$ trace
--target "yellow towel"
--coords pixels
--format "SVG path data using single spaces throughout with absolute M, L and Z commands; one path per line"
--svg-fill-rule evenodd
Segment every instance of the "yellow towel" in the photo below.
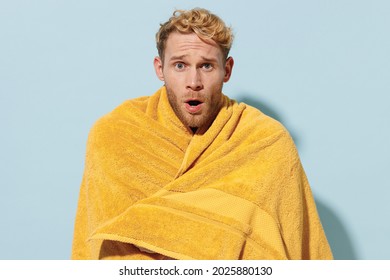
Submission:
M 332 255 L 316 210 L 312 194 L 291 137 L 281 124 L 248 105 L 237 103 L 223 95 L 224 105 L 211 127 L 203 135 L 190 133 L 177 118 L 168 101 L 165 86 L 150 97 L 143 97 L 126 102 L 98 121 L 91 130 L 88 141 L 84 176 L 81 187 L 75 227 L 72 255 L 72 259 L 331 259 Z

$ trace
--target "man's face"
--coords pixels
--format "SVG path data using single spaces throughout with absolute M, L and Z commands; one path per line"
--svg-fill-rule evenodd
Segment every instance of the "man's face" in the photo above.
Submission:
M 220 110 L 222 103 L 222 89 L 223 83 L 229 80 L 234 63 L 231 57 L 225 61 L 222 51 L 214 41 L 210 40 L 206 42 L 200 39 L 195 33 L 187 34 L 182 34 L 175 32 L 170 34 L 167 40 L 165 48 L 164 60 L 158 57 L 155 58 L 154 63 L 156 73 L 159 79 L 165 82 L 169 101 L 174 111 L 183 124 L 190 128 L 197 128 L 202 131 L 207 130 Z

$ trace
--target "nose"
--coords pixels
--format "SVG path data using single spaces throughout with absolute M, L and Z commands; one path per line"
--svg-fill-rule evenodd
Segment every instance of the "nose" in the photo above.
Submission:
M 200 69 L 190 69 L 192 70 L 188 71 L 187 84 L 186 88 L 194 91 L 198 91 L 202 89 L 203 89 L 202 79 L 201 78 L 201 74 L 199 73 Z

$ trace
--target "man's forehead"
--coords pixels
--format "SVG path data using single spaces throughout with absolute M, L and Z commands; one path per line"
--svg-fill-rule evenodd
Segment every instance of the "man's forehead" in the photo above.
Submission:
M 170 61 L 184 60 L 188 59 L 190 55 L 186 54 L 182 54 L 184 55 L 174 55 L 170 57 L 169 58 Z M 204 61 L 213 62 L 218 62 L 218 61 L 217 57 L 213 56 L 205 56 L 201 55 L 198 57 Z
M 203 39 L 199 37 L 196 33 L 183 34 L 178 32 L 174 32 L 169 35 L 165 48 L 165 54 L 169 56 L 169 59 L 183 57 L 188 56 L 191 51 L 203 53 L 199 55 L 210 60 L 212 60 L 221 55 L 222 55 L 222 51 L 216 42 L 210 39 Z
M 173 32 L 168 36 L 167 40 L 167 44 L 169 44 L 169 42 L 174 43 L 188 44 L 201 45 L 206 45 L 212 47 L 218 47 L 218 45 L 214 40 L 210 39 L 205 39 L 200 37 L 195 33 L 185 33 Z

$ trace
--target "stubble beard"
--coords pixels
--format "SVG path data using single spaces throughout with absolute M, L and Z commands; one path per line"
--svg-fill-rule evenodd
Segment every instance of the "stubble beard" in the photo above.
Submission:
M 183 124 L 189 129 L 198 128 L 198 132 L 199 131 L 205 132 L 211 125 L 218 114 L 222 106 L 222 93 L 220 93 L 216 96 L 212 98 L 202 98 L 206 101 L 203 103 L 205 103 L 201 113 L 191 114 L 185 110 L 184 105 L 184 101 L 188 98 L 193 97 L 190 95 L 181 98 L 177 98 L 174 92 L 167 87 L 166 86 L 168 99 L 171 106 L 176 115 Z

